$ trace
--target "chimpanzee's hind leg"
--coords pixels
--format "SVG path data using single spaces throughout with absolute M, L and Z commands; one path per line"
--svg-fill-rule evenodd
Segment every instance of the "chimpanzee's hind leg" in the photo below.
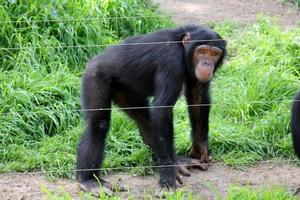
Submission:
M 76 177 L 80 183 L 80 188 L 86 191 L 91 192 L 99 193 L 99 185 L 97 179 L 98 179 L 104 188 L 107 194 L 112 194 L 112 185 L 105 181 L 99 177 L 100 169 L 104 157 L 105 141 L 109 127 L 110 120 L 111 96 L 110 80 L 94 75 L 91 73 L 86 72 L 83 78 L 82 93 L 82 107 L 84 111 L 86 127 L 83 135 L 78 146 L 77 165 Z

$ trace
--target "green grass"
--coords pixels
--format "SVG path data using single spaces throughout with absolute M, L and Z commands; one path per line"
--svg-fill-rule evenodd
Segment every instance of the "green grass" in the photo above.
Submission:
M 212 136 L 210 141 L 213 153 L 217 159 L 218 158 L 226 163 L 239 166 L 247 165 L 259 160 L 283 158 L 289 160 L 295 160 L 291 144 L 290 131 L 289 125 L 290 121 L 290 109 L 292 97 L 299 86 L 300 48 L 297 38 L 300 32 L 300 28 L 284 32 L 266 19 L 262 19 L 258 24 L 249 26 L 244 29 L 242 35 L 235 33 L 232 34 L 233 39 L 229 41 L 230 57 L 228 62 L 220 72 L 213 83 L 213 97 L 215 105 L 212 112 L 211 129 Z M 224 24 L 216 28 L 225 36 L 228 32 L 223 32 Z
M 271 200 L 275 199 L 282 200 L 294 200 L 298 199 L 285 189 L 286 188 L 278 187 L 264 188 L 254 189 L 250 187 L 230 187 L 228 193 L 227 200 L 238 200 L 242 199 L 247 200 Z
M 296 7 L 297 8 L 299 9 L 300 7 L 300 0 L 280 0 L 281 4 L 282 2 L 283 4 L 288 2 L 294 4 Z
M 49 2 L 29 0 L 25 1 L 5 1 L 0 3 L 0 161 L 0 172 L 9 171 L 26 171 L 41 170 L 54 177 L 64 176 L 73 178 L 77 144 L 84 128 L 80 112 L 79 98 L 80 78 L 87 60 L 105 47 L 99 46 L 68 48 L 64 46 L 72 46 L 116 43 L 121 39 L 133 35 L 152 31 L 162 28 L 173 26 L 169 19 L 157 13 L 156 8 L 147 1 L 140 0 L 114 1 L 70 1 L 57 0 Z M 228 40 L 229 52 L 226 63 L 216 76 L 212 84 L 213 106 L 210 121 L 210 147 L 213 158 L 224 163 L 238 168 L 245 167 L 262 160 L 277 160 L 299 163 L 294 155 L 291 142 L 289 123 L 291 101 L 294 94 L 300 85 L 300 46 L 299 42 L 300 28 L 283 31 L 267 19 L 262 19 L 256 24 L 243 27 L 230 23 L 215 24 L 215 29 Z M 130 167 L 152 165 L 150 151 L 142 142 L 135 124 L 120 111 L 114 108 L 110 132 L 107 143 L 106 159 L 103 167 Z M 187 155 L 190 147 L 190 127 L 184 101 L 180 100 L 176 105 L 174 122 L 177 153 Z M 261 199 L 257 195 L 264 192 L 253 193 L 252 190 L 242 190 L 242 195 L 249 195 L 253 199 Z M 139 174 L 152 173 L 152 168 L 133 168 L 134 172 Z M 238 199 L 240 190 L 233 189 L 229 194 L 228 199 Z M 139 16 L 135 20 L 127 16 Z M 279 195 L 287 194 L 280 190 Z M 179 200 L 182 193 L 177 193 Z
M 300 6 L 300 0 L 285 0 L 288 1 L 293 2 L 299 9 Z
M 0 6 L 0 126 L 0 171 L 15 170 L 22 171 L 40 169 L 60 175 L 72 176 L 78 139 L 82 129 L 81 113 L 75 110 L 80 109 L 79 99 L 80 78 L 88 59 L 100 52 L 106 46 L 91 46 L 95 45 L 109 45 L 129 36 L 172 26 L 170 18 L 158 13 L 155 6 L 151 4 L 149 0 L 107 1 L 66 1 L 62 0 L 42 1 L 24 0 L 26 1 L 1 1 Z M 120 167 L 123 163 L 142 162 L 148 158 L 140 154 L 128 156 L 126 161 L 112 163 Z M 135 128 L 132 124 L 130 128 L 132 140 L 136 140 Z M 145 153 L 149 151 L 139 143 L 135 148 L 143 147 Z M 116 118 L 121 123 L 125 123 L 122 117 Z M 124 145 L 120 140 L 120 148 Z M 131 146 L 137 144 L 132 142 Z
M 71 195 L 62 188 L 61 191 L 54 191 L 56 192 L 51 191 L 47 188 L 45 186 L 41 186 L 41 189 L 45 195 L 46 199 L 57 200 L 69 200 L 73 199 Z M 197 195 L 194 195 L 185 191 L 181 190 L 177 190 L 177 191 L 172 193 L 170 192 L 166 192 L 165 194 L 165 198 L 163 199 L 170 200 L 180 200 L 185 199 L 190 200 L 197 199 L 201 199 L 201 197 Z M 125 194 L 121 192 L 117 195 L 112 197 L 108 196 L 102 191 L 101 191 L 98 198 L 97 199 L 106 200 L 120 200 L 125 199 L 132 200 L 137 199 L 134 195 L 130 194 Z M 92 195 L 88 193 L 80 192 L 79 197 L 79 199 L 86 200 L 92 200 L 96 199 L 93 195 Z M 154 195 L 144 194 L 143 199 L 151 200 L 153 199 L 157 199 L 159 198 L 154 198 Z
M 276 159 L 295 162 L 291 142 L 289 124 L 291 100 L 299 85 L 300 48 L 297 38 L 300 32 L 298 28 L 284 32 L 265 18 L 258 23 L 241 29 L 237 24 L 228 23 L 218 24 L 214 28 L 229 41 L 229 55 L 226 63 L 218 73 L 212 85 L 213 104 L 210 127 L 210 146 L 213 158 L 235 167 L 244 167 L 261 160 Z M 80 77 L 87 59 L 94 54 L 95 48 L 57 49 L 42 48 L 38 50 L 27 47 L 27 49 L 1 50 L 0 97 L 0 153 L 1 171 L 11 171 L 44 170 L 54 176 L 60 175 L 72 177 L 75 163 L 76 147 L 84 125 L 79 112 L 79 97 Z M 159 27 L 171 26 L 170 21 L 159 18 L 143 22 L 143 30 L 133 24 L 119 23 L 121 29 L 132 31 L 119 33 L 114 31 L 115 22 L 96 23 L 92 20 L 83 22 L 79 21 L 56 22 L 45 26 L 44 22 L 35 22 L 27 20 L 52 20 L 51 16 L 46 15 L 49 7 L 59 10 L 65 8 L 70 12 L 64 12 L 60 19 L 81 18 L 85 15 L 94 16 L 99 12 L 105 16 L 112 16 L 107 8 L 98 10 L 90 11 L 87 5 L 76 8 L 57 3 L 35 5 L 43 8 L 40 13 L 30 12 L 23 15 L 22 12 L 36 4 L 17 5 L 6 3 L 7 9 L 2 9 L 2 20 L 25 21 L 29 22 L 6 23 L 2 28 L 1 41 L 9 47 L 34 46 L 43 46 L 50 41 L 56 41 L 52 44 L 65 45 L 75 45 L 98 44 L 105 41 L 116 42 L 121 36 L 125 37 L 129 34 L 136 34 L 158 29 L 157 20 L 162 20 Z M 107 144 L 105 167 L 123 167 L 151 165 L 152 163 L 149 149 L 143 144 L 135 124 L 120 111 L 114 109 L 111 128 Z M 181 99 L 175 109 L 176 150 L 180 154 L 187 154 L 190 146 L 189 125 L 185 104 Z M 144 7 L 138 7 L 135 13 L 124 13 L 124 16 L 132 16 L 147 9 L 150 15 L 155 15 L 147 3 Z M 66 29 L 73 31 L 67 33 L 54 35 L 50 34 L 54 26 L 58 33 Z M 134 168 L 137 173 L 152 172 L 147 168 Z M 128 1 L 134 5 L 141 5 L 141 1 Z M 69 38 L 78 43 L 69 44 Z M 78 35 L 83 28 L 86 34 Z M 104 30 L 99 35 L 100 27 Z M 38 26 L 33 31 L 32 26 Z M 87 33 L 95 37 L 88 37 Z M 18 35 L 19 39 L 14 38 Z
M 214 197 L 219 200 L 223 199 L 228 200 L 275 200 L 273 199 L 280 200 L 296 200 L 296 197 L 284 188 L 282 187 L 274 187 L 276 186 L 269 187 L 255 188 L 248 186 L 229 186 L 226 197 Z M 200 196 L 202 195 L 193 194 L 189 192 L 182 190 L 178 190 L 173 193 L 166 193 L 166 200 L 180 200 L 184 199 L 191 200 L 196 199 L 198 200 L 205 199 Z M 71 200 L 72 196 L 67 192 L 62 189 L 60 192 L 52 192 L 48 189 L 46 187 L 42 187 L 42 191 L 43 191 L 47 199 L 56 200 Z M 107 197 L 103 191 L 98 198 L 102 200 L 116 200 L 127 199 L 132 200 L 137 198 L 129 194 L 129 196 L 125 195 L 126 199 L 122 194 L 112 197 Z M 80 199 L 96 199 L 91 194 L 85 193 L 80 193 Z M 155 199 L 154 197 L 149 195 L 144 195 L 144 199 L 150 200 Z

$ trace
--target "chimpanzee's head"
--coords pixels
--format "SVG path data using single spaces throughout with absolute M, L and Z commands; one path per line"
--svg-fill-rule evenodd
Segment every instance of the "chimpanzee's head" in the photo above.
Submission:
M 197 78 L 201 82 L 206 82 L 210 81 L 213 75 L 216 70 L 223 62 L 224 58 L 226 54 L 226 41 L 219 35 L 215 32 L 208 28 L 204 27 L 200 27 L 194 31 L 185 33 L 185 34 L 182 40 L 185 49 L 186 55 L 186 62 L 188 69 L 188 71 L 192 77 Z

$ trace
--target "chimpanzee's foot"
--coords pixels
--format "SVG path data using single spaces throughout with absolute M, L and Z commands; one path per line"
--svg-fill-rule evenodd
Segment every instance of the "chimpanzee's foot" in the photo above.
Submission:
M 179 186 L 174 186 L 176 187 L 160 187 L 155 193 L 155 197 L 161 199 L 167 198 L 166 197 L 166 192 L 171 193 L 169 194 L 173 194 Z
M 193 168 L 197 168 L 201 170 L 206 171 L 208 169 L 209 163 L 210 162 L 203 162 L 200 160 L 192 158 L 180 156 L 177 156 L 178 169 L 179 173 L 183 175 L 188 176 L 190 175 L 190 173 L 189 169 Z
M 192 168 L 197 168 L 204 171 L 208 169 L 208 163 L 201 163 L 200 160 L 186 157 L 180 156 L 178 156 L 176 157 L 178 166 L 177 167 L 178 170 L 176 178 L 178 182 L 178 183 L 183 184 L 183 177 L 181 176 L 190 176 L 191 174 L 192 173 L 188 170 Z
M 209 155 L 208 152 L 208 147 L 206 143 L 202 144 L 201 143 L 199 147 L 193 147 L 190 153 L 190 157 L 192 158 L 199 159 L 200 161 L 200 163 L 207 163 L 207 164 L 211 163 L 212 159 Z
M 113 195 L 113 192 L 120 191 L 126 191 L 126 189 L 124 187 L 120 186 L 115 186 L 108 182 L 103 179 L 99 178 L 99 183 L 97 180 L 93 179 L 92 179 L 85 181 L 79 183 L 79 188 L 84 191 L 87 192 L 92 193 L 93 196 L 99 196 L 100 192 L 103 191 L 106 195 L 111 196 Z M 100 181 L 100 186 L 99 184 Z

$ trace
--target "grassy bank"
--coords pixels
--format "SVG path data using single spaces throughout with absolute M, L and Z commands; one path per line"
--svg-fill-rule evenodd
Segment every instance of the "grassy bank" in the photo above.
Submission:
M 79 99 L 80 78 L 88 59 L 100 52 L 107 45 L 115 43 L 122 39 L 132 35 L 139 34 L 171 26 L 171 21 L 166 17 L 154 12 L 156 8 L 148 0 L 108 1 L 65 1 L 61 0 L 43 1 L 26 0 L 28 1 L 2 1 L 0 8 L 0 21 L 1 25 L 0 32 L 0 103 L 0 171 L 13 170 L 25 170 L 44 169 L 48 171 L 65 171 L 57 174 L 65 174 L 73 168 L 77 141 L 82 128 L 80 112 L 76 111 L 80 108 Z
M 111 1 L 72 1 L 54 0 L 52 2 L 27 0 L 28 1 L 1 1 L 0 6 L 0 146 L 0 172 L 11 171 L 29 171 L 40 170 L 45 171 L 51 176 L 61 176 L 74 177 L 76 147 L 83 129 L 79 101 L 80 78 L 87 60 L 109 45 L 129 36 L 148 32 L 173 25 L 168 18 L 158 13 L 155 7 L 148 1 L 143 0 Z M 228 40 L 229 54 L 226 63 L 216 76 L 212 85 L 213 108 L 210 122 L 210 147 L 213 158 L 226 164 L 236 167 L 245 167 L 262 160 L 282 160 L 298 163 L 292 149 L 289 124 L 291 100 L 295 92 L 300 86 L 300 53 L 299 28 L 286 31 L 282 31 L 268 20 L 263 18 L 259 23 L 242 28 L 238 25 L 230 23 L 217 24 L 214 29 Z M 118 109 L 114 109 L 107 145 L 105 167 L 118 167 L 143 166 L 152 164 L 150 151 L 142 142 L 135 124 Z M 184 101 L 182 98 L 175 107 L 176 152 L 187 156 L 190 146 L 189 123 Z M 228 199 L 240 199 L 244 197 L 251 199 L 294 199 L 282 189 L 254 191 L 248 188 L 234 188 L 229 191 Z M 134 168 L 135 172 L 142 174 L 153 170 L 146 168 Z M 185 195 L 179 192 L 176 198 L 181 199 Z M 69 199 L 67 195 L 63 199 Z
M 228 188 L 228 193 L 225 197 L 221 197 L 219 193 L 215 195 L 215 199 L 219 200 L 223 199 L 228 200 L 241 200 L 239 199 L 248 200 L 275 200 L 273 199 L 280 200 L 296 200 L 297 198 L 290 193 L 285 190 L 285 188 L 279 187 L 267 187 L 256 189 L 254 189 L 248 186 L 240 187 L 232 186 Z M 179 190 L 172 194 L 170 193 L 166 193 L 166 200 L 183 200 L 181 199 L 191 200 L 195 199 L 199 200 L 204 199 L 200 194 L 193 194 L 183 190 Z M 60 195 L 55 194 L 50 192 L 47 188 L 43 188 L 43 191 L 48 199 L 55 200 L 71 200 L 72 196 L 68 193 L 62 190 Z M 125 195 L 125 199 L 121 194 L 121 196 L 109 197 L 104 194 L 106 193 L 101 193 L 98 199 L 105 200 L 118 200 L 127 199 L 132 200 L 137 199 L 133 196 L 129 195 Z M 94 200 L 95 198 L 90 194 L 84 193 L 80 193 L 80 199 L 89 200 Z M 154 197 L 149 195 L 145 194 L 143 199 L 151 200 L 155 199 Z
M 102 48 L 85 45 L 113 43 L 129 35 L 147 32 L 171 25 L 170 21 L 155 14 L 151 5 L 142 1 L 129 1 L 125 4 L 118 1 L 103 4 L 65 3 L 58 1 L 48 4 L 27 2 L 20 5 L 12 3 L 3 4 L 0 17 L 3 24 L 0 40 L 3 47 L 0 52 L 1 71 L 0 76 L 0 151 L 1 171 L 17 170 L 22 171 L 42 169 L 54 175 L 65 175 L 72 177 L 74 167 L 77 143 L 83 128 L 79 110 L 79 96 L 80 78 L 86 61 Z M 216 25 L 215 29 L 229 41 L 229 53 L 227 61 L 214 80 L 212 86 L 213 106 L 211 120 L 210 148 L 213 158 L 236 167 L 243 167 L 261 160 L 274 159 L 295 160 L 291 144 L 289 123 L 291 99 L 299 86 L 300 47 L 297 37 L 300 33 L 299 28 L 284 32 L 267 20 L 261 20 L 258 24 L 245 27 L 242 32 L 239 26 L 228 23 Z M 139 166 L 152 164 L 149 150 L 142 142 L 134 123 L 120 111 L 114 108 L 112 123 L 108 140 L 105 167 Z M 187 154 L 190 146 L 189 125 L 184 102 L 182 99 L 175 108 L 175 126 L 177 153 Z M 140 15 L 137 21 L 121 17 Z M 141 168 L 136 171 L 143 173 L 148 169 Z M 75 49 L 63 46 L 77 46 Z M 116 14 L 119 18 L 111 20 Z M 84 45 L 78 49 L 78 45 Z

